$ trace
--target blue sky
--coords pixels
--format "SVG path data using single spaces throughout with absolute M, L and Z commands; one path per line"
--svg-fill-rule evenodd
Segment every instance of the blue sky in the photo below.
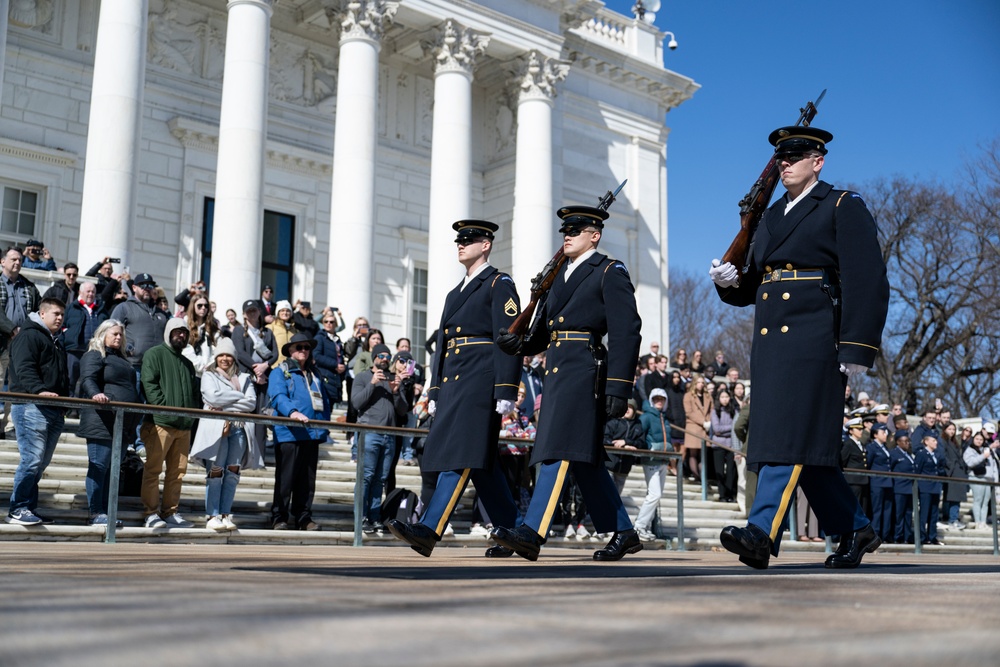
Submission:
M 828 88 L 813 124 L 835 134 L 822 178 L 835 185 L 860 184 L 877 177 L 899 175 L 946 182 L 959 178 L 965 158 L 976 156 L 979 145 L 1000 135 L 1000 0 L 842 0 L 836 3 L 775 0 L 701 0 L 682 2 L 663 0 L 654 24 L 675 34 L 680 48 L 665 53 L 665 67 L 695 80 L 703 87 L 688 101 L 667 115 L 669 255 L 671 265 L 706 272 L 711 259 L 722 255 L 739 226 L 737 203 L 763 168 L 772 150 L 766 139 L 772 129 L 796 122 L 800 107 Z M 631 1 L 608 0 L 607 7 L 630 16 Z

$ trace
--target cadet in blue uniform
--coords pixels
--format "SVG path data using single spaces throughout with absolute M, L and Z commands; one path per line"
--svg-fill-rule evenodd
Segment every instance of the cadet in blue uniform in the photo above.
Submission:
M 894 540 L 893 505 L 893 479 L 889 477 L 873 476 L 869 477 L 872 509 L 872 523 L 875 531 L 883 542 L 890 543 Z M 888 427 L 883 423 L 876 423 L 871 430 L 871 440 L 866 447 L 868 469 L 874 471 L 891 471 L 890 451 L 886 446 L 888 438 Z
M 937 525 L 939 517 L 939 507 L 942 485 L 941 481 L 917 480 L 918 487 L 920 518 L 921 543 L 935 545 L 942 544 L 937 538 Z M 937 451 L 939 444 L 938 439 L 932 435 L 926 435 L 923 440 L 923 447 L 916 450 L 914 457 L 914 472 L 921 475 L 938 476 L 946 476 L 945 456 Z
M 596 251 L 608 212 L 587 206 L 569 206 L 558 210 L 567 261 L 557 273 L 536 327 L 526 341 L 511 334 L 498 338 L 498 345 L 511 355 L 534 354 L 547 350 L 540 418 L 531 464 L 541 464 L 532 498 L 523 524 L 514 530 L 495 528 L 493 539 L 529 560 L 535 561 L 547 534 L 567 475 L 571 470 L 588 508 L 597 533 L 614 533 L 606 547 L 595 552 L 594 560 L 618 560 L 643 548 L 613 481 L 604 464 L 603 433 L 607 419 L 624 416 L 632 389 L 641 338 L 633 287 L 625 265 Z M 601 342 L 607 335 L 607 348 Z
M 386 524 L 391 532 L 423 556 L 428 556 L 443 533 L 459 499 L 471 479 L 494 526 L 515 527 L 517 508 L 497 460 L 501 416 L 513 410 L 521 371 L 520 360 L 504 353 L 493 343 L 500 330 L 509 328 L 519 313 L 519 300 L 513 280 L 488 263 L 497 224 L 488 221 L 464 220 L 453 224 L 457 232 L 458 259 L 466 269 L 466 278 L 447 295 L 438 330 L 428 398 L 434 419 L 425 443 L 421 471 L 440 472 L 435 490 L 419 523 L 412 524 L 391 520 Z M 487 550 L 486 557 L 508 557 L 514 553 L 500 545 Z
M 901 544 L 914 544 L 913 521 L 912 480 L 907 478 L 893 478 L 893 486 L 895 510 L 894 531 L 895 542 Z M 915 460 L 911 450 L 911 441 L 909 435 L 904 431 L 898 429 L 894 437 L 896 446 L 890 453 L 890 472 L 907 473 L 915 473 Z
M 825 562 L 829 568 L 857 568 L 864 554 L 875 550 L 881 543 L 838 467 L 845 391 L 848 377 L 872 367 L 877 353 L 888 307 L 888 284 L 874 220 L 859 195 L 818 180 L 832 134 L 814 127 L 784 127 L 769 135 L 785 192 L 765 213 L 754 232 L 744 271 L 715 259 L 710 274 L 723 301 L 735 306 L 756 305 L 751 361 L 754 400 L 749 439 L 753 444 L 747 463 L 759 472 L 757 493 L 746 527 L 727 526 L 720 537 L 724 546 L 754 568 L 766 569 L 771 554 L 777 556 L 789 502 L 796 484 L 801 486 L 826 533 L 843 536 L 837 550 Z

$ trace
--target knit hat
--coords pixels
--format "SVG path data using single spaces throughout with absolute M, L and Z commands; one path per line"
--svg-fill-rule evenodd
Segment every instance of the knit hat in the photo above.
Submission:
M 391 353 L 388 347 L 384 344 L 376 344 L 371 350 L 371 355 L 373 362 L 376 360 L 379 354 L 386 354 L 391 356 Z
M 205 370 L 208 372 L 214 371 L 217 366 L 217 360 L 219 356 L 226 355 L 236 359 L 236 351 L 235 346 L 231 339 L 226 337 L 220 337 L 216 343 L 212 359 L 207 366 Z
M 291 305 L 288 300 L 282 300 L 277 302 L 274 312 L 277 313 L 284 309 L 291 311 L 293 310 Z

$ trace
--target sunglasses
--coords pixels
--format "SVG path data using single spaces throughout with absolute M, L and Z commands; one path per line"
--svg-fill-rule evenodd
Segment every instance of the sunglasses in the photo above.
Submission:
M 596 230 L 586 228 L 572 227 L 574 228 L 569 228 L 559 231 L 563 236 L 574 237 L 574 238 L 578 236 L 586 231 L 592 232 Z
M 208 304 L 196 304 L 195 307 L 197 309 L 203 309 L 208 308 Z
M 381 360 L 384 359 L 390 359 L 392 355 L 388 354 L 378 354 L 376 358 Z
M 299 344 L 290 348 L 294 351 L 311 351 L 311 346 L 307 344 Z
M 814 154 L 810 153 L 790 153 L 786 154 L 782 154 L 775 156 L 775 160 L 776 164 L 780 164 L 782 162 L 786 162 L 790 164 L 795 164 L 807 158 L 818 157 Z

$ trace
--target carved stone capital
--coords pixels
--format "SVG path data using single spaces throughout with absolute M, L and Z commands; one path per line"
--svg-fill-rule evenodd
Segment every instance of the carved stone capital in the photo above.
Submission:
M 485 52 L 490 40 L 490 34 L 462 27 L 459 23 L 449 19 L 439 26 L 436 32 L 436 38 L 423 44 L 425 53 L 430 52 L 435 59 L 434 70 L 435 74 L 446 72 L 460 72 L 471 77 L 477 57 Z
M 331 25 L 339 24 L 341 29 L 341 40 L 348 39 L 368 39 L 376 42 L 380 41 L 385 31 L 392 23 L 399 6 L 398 2 L 386 0 L 338 0 L 326 9 Z
M 548 57 L 533 49 L 524 56 L 513 61 L 510 83 L 515 92 L 514 96 L 518 103 L 529 100 L 535 100 L 540 99 L 552 102 L 556 95 L 556 84 L 564 80 L 569 72 L 570 62 Z

